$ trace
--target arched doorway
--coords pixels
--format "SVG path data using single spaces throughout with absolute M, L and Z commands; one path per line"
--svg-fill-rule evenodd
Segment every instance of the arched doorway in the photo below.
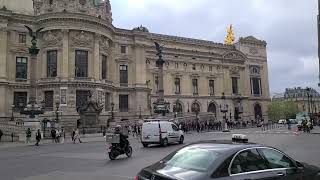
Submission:
M 208 110 L 206 111 L 213 113 L 215 117 L 216 115 L 216 105 L 212 102 L 211 102 L 208 107 Z
M 201 111 L 200 104 L 196 102 L 193 102 L 191 108 L 191 112 L 194 113 L 199 113 Z
M 183 111 L 183 107 L 181 102 L 177 100 L 177 101 L 174 102 L 173 107 L 173 112 L 182 113 Z
M 261 120 L 262 116 L 262 110 L 261 105 L 257 103 L 257 104 L 254 105 L 254 109 L 255 119 L 257 120 Z

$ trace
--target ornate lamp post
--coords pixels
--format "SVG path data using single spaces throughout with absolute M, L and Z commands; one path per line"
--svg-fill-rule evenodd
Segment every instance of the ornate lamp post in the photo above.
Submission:
M 115 120 L 114 119 L 114 107 L 115 105 L 112 101 L 111 104 L 111 121 Z
M 11 105 L 11 109 L 12 113 L 11 116 L 10 121 L 14 121 L 14 111 L 15 105 Z
M 170 103 L 165 101 L 164 98 L 164 93 L 163 80 L 164 82 L 163 73 L 163 66 L 165 62 L 162 57 L 162 54 L 163 46 L 160 46 L 160 44 L 156 42 L 155 43 L 158 59 L 156 62 L 157 65 L 159 69 L 159 83 L 158 98 L 156 102 L 154 104 L 154 109 L 155 113 L 162 114 L 162 116 L 165 116 L 169 111 L 170 107 Z
M 56 103 L 56 112 L 55 110 L 56 118 L 55 119 L 56 123 L 59 123 L 59 111 L 60 103 L 58 100 Z
M 192 112 L 195 112 L 196 116 L 197 121 L 198 119 L 198 115 L 200 111 L 200 108 L 198 104 L 194 103 L 193 102 L 191 109 Z
M 308 110 L 309 117 L 311 115 L 310 112 L 310 94 L 311 88 L 308 87 L 306 88 L 307 96 Z
M 225 95 L 226 94 L 222 93 L 222 97 L 221 97 L 223 101 L 223 105 L 220 104 L 220 110 L 223 114 L 224 113 L 222 125 L 223 123 L 224 126 L 223 132 L 229 132 L 227 125 L 226 118 L 228 110 L 228 104 L 225 103 Z
M 142 119 L 142 111 L 141 113 L 142 109 L 141 111 L 141 105 L 139 105 L 139 119 Z
M 36 85 L 36 80 L 37 74 L 36 76 L 37 70 L 37 56 L 39 52 L 39 50 L 37 47 L 37 38 L 39 37 L 40 31 L 44 29 L 42 28 L 39 29 L 34 32 L 30 27 L 26 26 L 24 26 L 28 29 L 29 33 L 29 34 L 32 39 L 31 41 L 32 45 L 29 49 L 30 57 L 30 65 L 31 69 L 30 74 L 30 87 L 31 87 L 29 99 L 27 106 L 22 109 L 20 113 L 23 114 L 28 115 L 30 119 L 31 118 L 35 118 L 35 116 L 40 114 L 44 114 L 44 101 L 40 104 L 42 105 L 37 104 L 36 95 L 36 89 L 37 83 Z

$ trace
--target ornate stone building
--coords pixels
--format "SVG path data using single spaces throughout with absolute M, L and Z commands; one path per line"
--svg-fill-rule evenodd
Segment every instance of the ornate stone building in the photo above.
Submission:
M 226 45 L 209 41 L 157 34 L 149 32 L 147 28 L 141 26 L 131 30 L 121 29 L 113 26 L 110 0 L 22 0 L 0 0 L 0 113 L 1 121 L 10 119 L 12 106 L 15 118 L 23 118 L 18 114 L 19 109 L 26 105 L 29 94 L 30 66 L 30 56 L 27 48 L 31 46 L 30 38 L 24 25 L 31 26 L 34 30 L 43 27 L 38 43 L 40 50 L 37 63 L 37 97 L 39 102 L 44 100 L 46 105 L 46 112 L 43 118 L 54 118 L 55 103 L 59 101 L 62 112 L 62 125 L 67 126 L 74 126 L 79 116 L 76 109 L 83 105 L 91 91 L 94 98 L 104 105 L 104 109 L 100 115 L 100 124 L 106 124 L 112 115 L 116 121 L 139 118 L 140 112 L 142 116 L 147 116 L 153 113 L 152 104 L 157 99 L 158 69 L 156 65 L 156 51 L 154 45 L 154 41 L 165 44 L 164 53 L 165 64 L 164 69 L 164 81 L 165 99 L 171 103 L 171 110 L 185 113 L 192 112 L 196 106 L 203 112 L 213 112 L 217 118 L 221 118 L 220 105 L 228 104 L 228 117 L 242 112 L 242 119 L 248 120 L 258 115 L 265 117 L 269 100 L 269 89 L 266 46 L 266 42 L 259 40 L 252 36 L 241 38 L 233 45 Z M 221 98 L 224 92 L 226 98 Z

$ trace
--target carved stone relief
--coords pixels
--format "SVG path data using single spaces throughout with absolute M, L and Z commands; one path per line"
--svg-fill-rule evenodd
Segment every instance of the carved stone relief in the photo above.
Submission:
M 45 33 L 44 32 L 43 39 L 43 45 L 44 47 L 53 46 L 61 46 L 62 44 L 62 32 L 54 31 L 55 32 L 49 31 Z
M 77 47 L 92 47 L 93 43 L 93 39 L 92 35 L 86 32 L 82 31 L 81 32 L 75 33 L 74 32 L 72 38 L 71 36 L 72 43 L 71 41 L 72 46 Z

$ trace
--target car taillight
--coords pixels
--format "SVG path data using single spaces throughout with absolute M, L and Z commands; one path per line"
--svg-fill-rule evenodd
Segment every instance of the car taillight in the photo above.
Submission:
M 135 176 L 134 180 L 139 180 L 138 176 Z

